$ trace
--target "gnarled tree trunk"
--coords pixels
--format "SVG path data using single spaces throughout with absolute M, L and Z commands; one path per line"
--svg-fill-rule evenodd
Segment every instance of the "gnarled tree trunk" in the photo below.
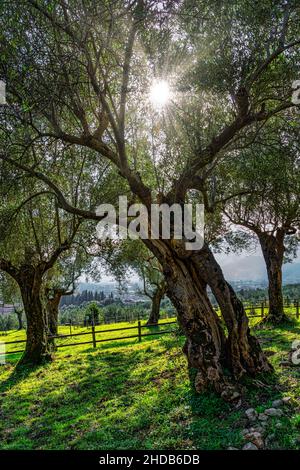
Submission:
M 27 337 L 25 351 L 19 363 L 24 364 L 39 364 L 51 359 L 51 347 L 48 341 L 47 334 L 47 322 L 46 313 L 41 299 L 42 275 L 39 269 L 35 269 L 30 266 L 23 266 L 20 271 L 19 280 L 19 285 L 21 292 L 26 318 L 27 324 Z
M 258 340 L 250 334 L 247 317 L 242 304 L 237 298 L 233 290 L 225 280 L 220 267 L 208 247 L 198 252 L 186 252 L 178 250 L 161 241 L 146 241 L 147 245 L 158 258 L 162 266 L 167 285 L 167 292 L 178 313 L 178 321 L 187 339 L 184 350 L 187 356 L 189 365 L 197 370 L 195 382 L 196 391 L 200 391 L 210 386 L 227 398 L 234 396 L 234 389 L 228 378 L 228 370 L 231 374 L 231 379 L 237 380 L 246 374 L 253 376 L 261 372 L 267 372 L 273 370 L 261 349 Z M 219 303 L 228 333 L 227 337 L 219 319 L 208 298 L 206 291 L 207 283 L 211 287 Z
M 222 271 L 213 254 L 206 244 L 202 249 L 193 256 L 193 261 L 198 270 L 199 275 L 205 280 L 210 287 L 220 307 L 222 316 L 225 322 L 228 334 L 226 339 L 227 359 L 229 366 L 233 373 L 235 378 L 238 379 L 246 373 L 253 376 L 259 372 L 266 372 L 272 369 L 261 349 L 258 341 L 250 332 L 248 319 L 242 303 L 237 297 L 233 289 L 225 279 Z
M 191 270 L 187 264 L 180 259 L 169 259 L 167 264 L 163 265 L 165 278 L 166 278 L 168 295 L 176 308 L 178 316 L 178 321 L 186 337 L 186 342 L 184 347 L 184 351 L 187 357 L 189 366 L 196 369 L 195 385 L 196 391 L 201 391 L 211 386 L 219 393 L 225 392 L 227 388 L 227 384 L 224 373 L 224 368 L 226 359 L 225 352 L 225 347 L 226 339 L 220 322 L 208 299 L 205 288 L 205 284 L 200 280 L 195 271 Z
M 279 230 L 276 236 L 264 233 L 259 234 L 259 239 L 266 265 L 268 280 L 269 311 L 262 323 L 280 324 L 288 320 L 288 318 L 284 312 L 284 306 L 282 290 L 282 268 L 284 252 L 284 237 Z
M 165 293 L 166 289 L 165 281 L 163 280 L 156 288 L 151 298 L 151 312 L 149 318 L 147 322 L 147 325 L 157 325 L 159 320 L 160 314 L 160 309 L 161 301 Z

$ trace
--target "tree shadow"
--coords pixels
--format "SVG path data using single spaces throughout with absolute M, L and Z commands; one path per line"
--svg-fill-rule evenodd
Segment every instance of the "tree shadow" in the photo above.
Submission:
M 80 357 L 74 355 L 69 361 L 68 366 L 62 365 L 63 360 L 49 368 L 48 381 L 44 381 L 42 376 L 34 380 L 22 389 L 22 401 L 25 409 L 23 429 L 24 439 L 31 441 L 33 448 L 60 448 L 93 449 L 144 448 L 143 443 L 147 436 L 146 430 L 155 424 L 157 409 L 168 420 L 168 411 L 176 408 L 165 393 L 160 393 L 160 389 L 167 386 L 174 390 L 175 384 L 172 373 L 168 370 L 161 371 L 159 364 L 155 362 L 155 357 L 161 358 L 163 349 L 144 344 L 142 349 L 119 348 L 111 351 L 90 350 Z M 12 374 L 6 382 L 11 388 L 27 377 L 29 372 L 37 372 L 26 369 L 23 374 Z M 7 427 L 12 428 L 16 435 L 11 437 L 11 442 L 18 442 L 19 424 L 17 426 L 8 422 Z M 63 380 L 56 381 L 56 369 L 63 369 Z M 18 399 L 9 413 L 18 413 Z
M 10 389 L 27 378 L 32 374 L 33 374 L 40 369 L 44 369 L 45 364 L 35 365 L 24 365 L 16 363 L 17 364 L 9 363 L 14 367 L 10 375 L 5 380 L 0 382 L 0 394 L 4 394 Z
M 190 449 L 223 449 L 230 445 L 240 447 L 244 412 L 246 408 L 268 405 L 268 401 L 282 397 L 284 390 L 278 386 L 278 371 L 271 377 L 261 376 L 249 382 L 241 404 L 226 402 L 212 391 L 199 394 L 195 391 L 194 384 L 195 371 L 190 370 L 189 381 L 183 367 L 182 338 L 173 338 L 165 335 L 154 344 L 153 337 L 144 337 L 139 349 L 135 340 L 115 342 L 108 348 L 78 350 L 78 354 L 72 354 L 67 362 L 65 357 L 49 366 L 44 382 L 43 373 L 22 389 L 21 399 L 24 403 L 24 437 L 32 443 L 33 448 L 58 449 Z M 31 372 L 36 375 L 39 368 L 29 369 L 24 367 L 23 372 L 12 373 L 0 389 L 11 388 L 27 378 Z M 18 436 L 20 424 L 7 424 L 15 429 L 15 433 L 10 441 L 19 445 Z M 273 333 L 284 340 L 285 330 L 277 330 Z M 13 404 L 11 396 L 11 413 L 18 412 L 18 404 Z M 283 350 L 289 342 L 281 342 Z M 62 369 L 63 373 L 59 378 L 57 372 Z
M 45 368 L 41 366 L 32 368 L 26 367 L 15 369 L 5 381 L 0 385 L 0 393 L 5 395 L 5 392 L 27 379 L 31 374 L 35 377 L 27 392 L 27 385 L 22 391 L 22 401 L 29 406 L 26 412 L 26 438 L 33 443 L 34 448 L 48 448 L 48 441 L 50 435 L 52 443 L 49 448 L 69 448 L 70 435 L 75 424 L 85 422 L 88 426 L 93 420 L 93 415 L 102 415 L 105 401 L 115 402 L 118 407 L 118 401 L 126 389 L 126 383 L 132 371 L 139 360 L 139 354 L 133 353 L 124 355 L 124 351 L 112 352 L 106 355 L 92 349 L 90 353 L 85 350 L 85 357 L 81 359 L 83 366 L 79 375 L 77 368 L 80 362 L 74 355 L 69 362 L 64 381 L 57 384 L 55 380 L 55 372 L 51 374 L 52 380 L 44 384 L 43 379 Z M 33 423 L 29 418 L 29 412 L 35 416 Z M 55 363 L 53 369 L 59 368 L 59 363 Z M 72 363 L 75 367 L 72 374 Z M 37 391 L 32 392 L 31 386 Z M 37 376 L 40 368 L 41 375 Z

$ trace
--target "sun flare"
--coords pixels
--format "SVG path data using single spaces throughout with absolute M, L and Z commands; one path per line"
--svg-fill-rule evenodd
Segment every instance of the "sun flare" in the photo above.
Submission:
M 165 80 L 158 80 L 160 81 L 155 81 L 152 85 L 150 89 L 150 100 L 152 104 L 156 107 L 160 108 L 164 106 L 169 102 L 171 97 L 171 93 L 169 85 Z

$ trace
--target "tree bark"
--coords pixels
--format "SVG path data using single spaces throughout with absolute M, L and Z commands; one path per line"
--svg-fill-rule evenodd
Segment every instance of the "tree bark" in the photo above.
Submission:
M 235 384 L 244 375 L 254 376 L 261 372 L 267 372 L 272 370 L 256 338 L 250 334 L 247 317 L 242 304 L 237 298 L 232 288 L 225 280 L 220 267 L 208 247 L 198 252 L 186 252 L 172 249 L 168 243 L 150 240 L 145 242 L 158 258 L 162 266 L 167 286 L 167 293 L 177 311 L 179 323 L 186 337 L 184 351 L 187 357 L 189 366 L 196 369 L 195 387 L 198 392 L 211 387 L 226 399 L 231 399 L 236 396 Z M 206 291 L 207 283 L 211 287 L 218 301 L 228 333 L 226 338 L 224 329 L 208 298 Z
M 45 295 L 47 295 L 47 302 L 46 307 L 48 319 L 48 325 L 49 331 L 51 336 L 56 336 L 58 332 L 58 320 L 59 306 L 62 295 L 63 297 L 63 292 L 60 290 L 56 291 L 56 290 L 50 295 L 50 293 Z
M 166 288 L 165 283 L 163 280 L 156 288 L 151 298 L 151 312 L 148 320 L 146 324 L 149 325 L 157 325 L 160 317 L 160 309 L 161 301 L 165 293 Z
M 26 318 L 27 324 L 27 337 L 25 351 L 19 362 L 21 364 L 39 364 L 52 359 L 51 347 L 48 341 L 47 334 L 47 322 L 46 313 L 41 299 L 42 275 L 39 270 L 29 266 L 23 266 L 19 278 L 19 285 L 21 292 Z
M 253 376 L 260 372 L 268 372 L 272 369 L 257 340 L 250 332 L 248 319 L 242 303 L 236 295 L 233 289 L 225 279 L 221 269 L 209 247 L 206 244 L 200 251 L 194 254 L 193 259 L 199 274 L 210 287 L 219 305 L 226 327 L 228 334 L 226 340 L 226 347 L 227 363 L 235 378 L 238 379 L 246 374 Z
M 266 266 L 268 278 L 268 286 L 269 308 L 267 316 L 263 319 L 261 323 L 268 323 L 276 325 L 286 322 L 288 319 L 284 312 L 284 307 L 282 289 L 282 270 L 284 251 L 284 237 L 279 230 L 276 235 L 277 236 L 263 233 L 259 234 L 259 239 Z
M 167 283 L 167 292 L 177 311 L 179 324 L 186 337 L 184 351 L 187 357 L 189 367 L 196 369 L 195 384 L 196 390 L 200 392 L 211 386 L 219 393 L 223 393 L 226 389 L 227 385 L 223 369 L 225 365 L 225 336 L 219 320 L 209 301 L 205 290 L 205 286 L 198 277 L 196 272 L 191 272 L 186 263 L 181 260 L 169 259 L 169 262 L 164 267 L 164 273 Z

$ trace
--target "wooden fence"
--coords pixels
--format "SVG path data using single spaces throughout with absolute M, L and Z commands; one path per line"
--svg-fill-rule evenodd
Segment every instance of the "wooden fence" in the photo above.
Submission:
M 115 341 L 138 338 L 138 341 L 141 342 L 143 337 L 170 333 L 175 330 L 157 330 L 161 326 L 169 325 L 177 323 L 177 321 L 171 321 L 159 323 L 158 325 L 148 325 L 146 324 L 142 325 L 140 320 L 138 320 L 137 325 L 120 328 L 116 328 L 103 330 L 98 330 L 94 324 L 90 327 L 90 331 L 77 333 L 72 333 L 72 327 L 77 326 L 70 324 L 70 334 L 59 335 L 53 336 L 49 336 L 48 339 L 61 339 L 78 337 L 82 336 L 86 336 L 90 338 L 90 340 L 81 342 L 61 344 L 56 345 L 57 348 L 92 344 L 95 349 L 98 343 L 110 341 Z M 264 317 L 268 310 L 267 302 L 263 301 L 258 304 L 245 305 L 244 307 L 246 312 L 248 312 L 248 318 L 264 318 Z M 113 337 L 97 339 L 97 334 L 121 331 L 131 331 L 135 330 L 138 334 L 129 335 L 118 337 Z M 293 308 L 293 313 L 289 312 L 289 316 L 295 316 L 298 320 L 300 311 L 299 308 L 300 304 L 298 300 L 285 305 L 284 308 Z M 16 341 L 11 341 L 5 342 L 5 345 L 19 344 L 26 343 L 26 340 L 18 340 Z M 15 350 L 6 352 L 6 355 L 21 353 L 25 350 Z M 155 328 L 156 330 L 145 333 L 141 332 L 145 328 L 151 329 Z M 216 312 L 220 315 L 220 309 L 215 308 Z
M 97 348 L 97 343 L 100 343 L 110 341 L 117 341 L 127 339 L 131 339 L 138 338 L 138 341 L 141 342 L 143 337 L 165 334 L 169 333 L 174 332 L 174 329 L 161 330 L 155 331 L 162 326 L 175 324 L 178 322 L 176 321 L 163 322 L 158 324 L 152 325 L 142 325 L 140 319 L 136 326 L 132 326 L 121 328 L 115 328 L 111 329 L 99 330 L 92 324 L 90 331 L 77 333 L 64 334 L 62 335 L 48 336 L 49 340 L 57 339 L 58 340 L 83 336 L 88 336 L 90 340 L 73 343 L 57 344 L 56 348 L 85 345 L 92 344 L 93 348 Z M 107 338 L 97 339 L 97 335 L 103 333 L 115 332 L 120 331 L 128 331 L 136 330 L 137 334 L 135 334 L 117 337 L 111 337 Z M 24 340 L 11 341 L 5 342 L 5 345 L 10 345 L 17 344 L 26 343 L 26 339 Z M 22 350 L 15 350 L 6 352 L 5 355 L 10 355 L 24 352 L 23 348 Z M 143 333 L 142 331 L 144 328 L 151 329 L 156 329 L 147 333 Z

